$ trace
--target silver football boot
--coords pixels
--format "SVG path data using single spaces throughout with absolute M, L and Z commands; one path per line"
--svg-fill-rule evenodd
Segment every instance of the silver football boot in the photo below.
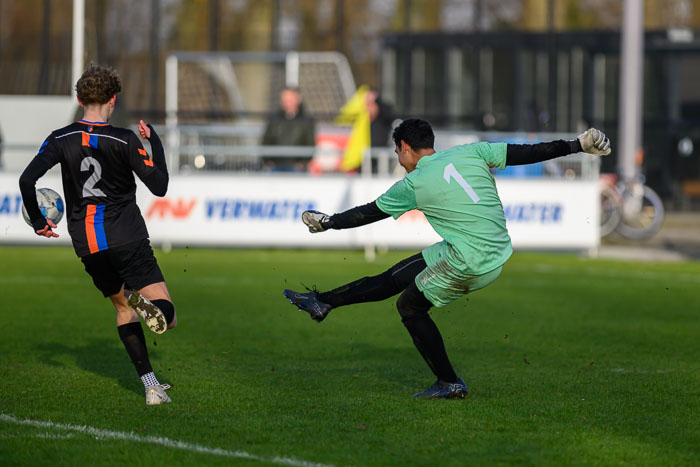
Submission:
M 160 385 L 148 386 L 145 389 L 145 395 L 146 405 L 158 405 L 171 402 L 170 398 L 164 390 L 170 389 L 171 386 L 167 384 L 158 384 Z

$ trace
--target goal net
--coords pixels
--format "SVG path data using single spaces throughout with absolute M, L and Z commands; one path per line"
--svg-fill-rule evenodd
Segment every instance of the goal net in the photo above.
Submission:
M 355 83 L 347 60 L 342 54 L 335 52 L 270 52 L 266 53 L 246 52 L 176 52 L 169 56 L 166 63 L 166 110 L 169 121 L 180 125 L 251 119 L 263 119 L 279 108 L 279 92 L 286 86 L 298 88 L 303 97 L 304 112 L 320 120 L 332 118 L 355 91 Z
M 166 120 L 168 151 L 172 168 L 192 167 L 197 156 L 204 154 L 220 168 L 227 170 L 257 170 L 261 160 L 256 155 L 265 123 L 279 108 L 279 93 L 285 87 L 298 88 L 303 98 L 303 112 L 320 123 L 330 122 L 344 104 L 355 92 L 356 88 L 350 67 L 344 55 L 333 52 L 174 52 L 166 60 Z

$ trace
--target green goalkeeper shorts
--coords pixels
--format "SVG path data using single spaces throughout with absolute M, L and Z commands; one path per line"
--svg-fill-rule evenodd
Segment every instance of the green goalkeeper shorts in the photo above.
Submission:
M 479 275 L 472 275 L 461 272 L 448 265 L 444 258 L 433 264 L 428 266 L 416 276 L 415 282 L 419 290 L 422 291 L 426 298 L 437 307 L 445 306 L 460 297 L 469 293 L 485 287 L 495 281 L 502 271 L 502 266 L 499 267 L 487 273 Z

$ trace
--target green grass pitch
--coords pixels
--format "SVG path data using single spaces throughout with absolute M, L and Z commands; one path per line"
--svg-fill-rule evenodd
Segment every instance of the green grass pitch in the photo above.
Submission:
M 451 360 L 471 390 L 466 400 L 415 400 L 409 396 L 434 382 L 399 319 L 394 300 L 337 309 L 320 325 L 292 307 L 281 295 L 282 288 L 301 289 L 301 283 L 326 289 L 365 275 L 377 274 L 412 252 L 390 252 L 367 264 L 358 251 L 310 251 L 178 249 L 157 255 L 176 305 L 180 326 L 160 337 L 146 330 L 153 367 L 161 382 L 171 383 L 172 404 L 146 408 L 141 384 L 116 334 L 114 310 L 93 286 L 73 252 L 67 248 L 2 247 L 0 251 L 0 459 L 2 465 L 385 465 L 623 465 L 698 465 L 700 461 L 700 263 L 655 264 L 585 259 L 570 255 L 516 253 L 494 284 L 431 314 L 442 331 Z

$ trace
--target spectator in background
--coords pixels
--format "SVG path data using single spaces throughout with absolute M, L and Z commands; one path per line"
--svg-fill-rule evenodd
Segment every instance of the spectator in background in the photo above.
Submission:
M 315 146 L 315 123 L 312 119 L 304 115 L 301 95 L 296 88 L 286 87 L 280 92 L 280 112 L 268 123 L 262 139 L 262 145 L 267 146 L 271 145 L 290 146 Z M 312 154 L 310 152 L 309 157 L 265 157 L 263 161 L 264 167 L 269 170 L 296 171 L 304 171 L 307 162 Z
M 392 124 L 394 119 L 392 110 L 389 105 L 382 101 L 377 90 L 371 89 L 366 96 L 366 105 L 369 113 L 370 121 L 371 147 L 386 147 L 390 146 L 390 134 L 392 130 Z

